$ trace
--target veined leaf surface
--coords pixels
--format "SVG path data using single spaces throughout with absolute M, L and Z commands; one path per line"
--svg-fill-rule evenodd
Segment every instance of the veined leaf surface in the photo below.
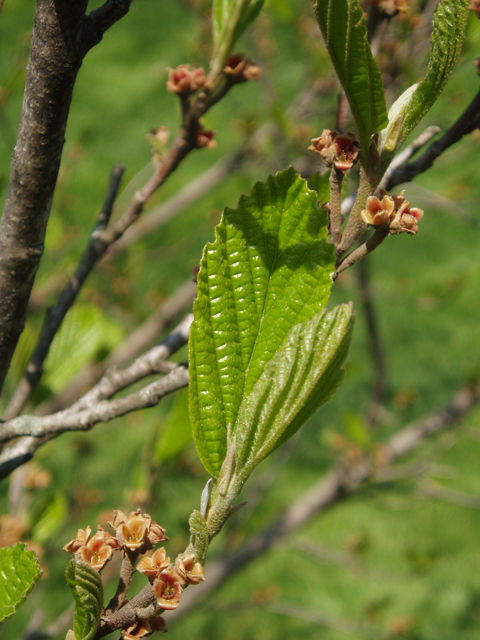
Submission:
M 335 69 L 349 102 L 357 126 L 364 164 L 368 161 L 368 153 L 371 136 L 388 125 L 388 118 L 381 75 L 367 39 L 367 29 L 365 19 L 358 0 L 312 0 L 319 25 Z
M 239 480 L 244 482 L 253 469 L 269 454 L 293 435 L 320 406 L 329 400 L 343 380 L 342 366 L 348 351 L 353 325 L 353 304 L 340 305 L 330 312 L 322 311 L 304 325 L 296 325 L 291 331 L 283 347 L 267 365 L 252 391 L 243 401 L 233 435 L 234 442 L 236 473 L 241 474 Z
M 103 586 L 101 576 L 95 569 L 85 562 L 76 560 L 72 560 L 67 564 L 66 575 L 66 579 L 75 600 L 74 623 L 74 632 L 75 640 L 91 640 L 94 636 L 98 628 L 100 621 L 100 617 L 103 607 Z
M 205 247 L 198 276 L 198 296 L 194 306 L 195 319 L 190 332 L 190 412 L 194 438 L 200 458 L 208 471 L 216 478 L 225 457 L 227 441 L 227 424 L 234 430 L 242 399 L 251 392 L 265 368 L 282 346 L 293 326 L 310 321 L 328 301 L 334 269 L 333 246 L 327 242 L 327 213 L 317 207 L 317 197 L 292 168 L 269 178 L 266 183 L 257 183 L 250 194 L 241 198 L 237 209 L 226 209 L 216 230 L 216 242 Z
M 420 83 L 406 90 L 392 106 L 389 111 L 389 126 L 381 132 L 380 141 L 382 156 L 382 166 L 385 170 L 395 152 L 403 142 L 407 136 L 431 108 L 444 88 L 455 66 L 460 54 L 465 35 L 469 9 L 469 0 L 443 0 L 437 5 L 433 17 L 433 29 L 429 64 L 426 76 Z M 395 120 L 402 116 L 401 132 L 396 137 L 394 146 L 389 148 L 388 141 L 391 129 L 395 126 Z
M 35 555 L 34 551 L 25 551 L 25 543 L 19 543 L 10 547 L 4 547 L 0 549 L 0 621 L 5 619 L 14 614 L 17 608 L 23 603 L 40 577 L 42 573 Z

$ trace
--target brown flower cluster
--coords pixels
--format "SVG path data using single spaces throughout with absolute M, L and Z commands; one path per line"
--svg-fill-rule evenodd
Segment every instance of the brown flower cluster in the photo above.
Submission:
M 345 172 L 353 167 L 358 160 L 360 151 L 359 143 L 354 133 L 348 131 L 344 134 L 340 134 L 336 131 L 324 130 L 321 136 L 312 140 L 312 143 L 308 149 L 320 155 L 329 167 L 334 167 L 341 172 Z
M 141 620 L 121 631 L 121 635 L 124 640 L 136 640 L 150 635 L 155 631 L 167 632 L 167 627 L 165 621 L 161 616 L 156 618 L 145 620 Z
M 261 69 L 253 63 L 253 61 L 242 54 L 236 54 L 229 57 L 223 70 L 223 73 L 227 79 L 232 83 L 242 83 L 251 80 L 257 80 L 261 73 Z
M 201 564 L 195 562 L 195 558 L 193 554 L 186 555 L 177 557 L 173 566 L 169 557 L 166 557 L 165 549 L 160 548 L 150 557 L 145 557 L 137 564 L 137 570 L 147 576 L 151 583 L 158 605 L 165 610 L 177 609 L 183 591 L 187 584 L 193 585 L 198 584 L 204 580 L 204 572 Z
M 186 97 L 194 93 L 205 86 L 206 82 L 206 76 L 203 68 L 194 68 L 187 64 L 182 64 L 173 69 L 168 67 L 169 78 L 167 82 L 167 89 L 170 91 L 182 96 Z
M 405 199 L 403 195 L 403 191 L 397 196 L 390 196 L 383 190 L 380 192 L 381 200 L 375 196 L 367 197 L 366 208 L 361 212 L 361 216 L 364 222 L 377 229 L 388 229 L 389 236 L 405 232 L 411 235 L 415 235 L 418 231 L 417 222 L 423 217 L 423 210 L 416 208 L 410 208 L 410 202 Z
M 212 130 L 208 131 L 201 128 L 197 131 L 196 144 L 196 148 L 205 148 L 214 149 L 216 146 L 216 142 L 214 139 L 216 132 Z

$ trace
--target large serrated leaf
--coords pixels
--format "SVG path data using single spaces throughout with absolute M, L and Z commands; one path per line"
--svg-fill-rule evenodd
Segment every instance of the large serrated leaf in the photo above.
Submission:
M 103 607 L 103 586 L 100 574 L 88 564 L 82 561 L 76 560 L 72 560 L 67 564 L 66 575 L 66 579 L 75 600 L 74 627 L 75 640 L 91 640 L 94 636 L 98 628 Z
M 389 112 L 389 125 L 381 134 L 381 150 L 387 145 L 386 153 L 388 156 L 387 160 L 382 160 L 382 164 L 388 164 L 388 160 L 403 142 L 407 136 L 431 108 L 444 88 L 457 62 L 465 36 L 468 14 L 469 0 L 443 0 L 437 5 L 433 17 L 433 28 L 430 57 L 427 74 L 423 81 L 407 90 L 392 106 Z M 388 148 L 388 139 L 398 117 L 402 118 L 400 130 L 394 141 L 392 148 Z
M 314 9 L 329 53 L 338 76 L 349 102 L 358 130 L 358 135 L 361 146 L 364 164 L 368 164 L 368 153 L 371 136 L 388 125 L 388 119 L 381 75 L 367 39 L 367 29 L 365 19 L 358 0 L 313 0 Z
M 195 319 L 190 332 L 190 412 L 194 439 L 200 457 L 207 470 L 216 478 L 225 457 L 227 441 L 227 425 L 234 427 L 243 397 L 251 392 L 267 364 L 281 347 L 292 328 L 313 318 L 328 301 L 334 267 L 333 246 L 327 242 L 327 213 L 317 207 L 317 195 L 309 190 L 304 180 L 291 168 L 269 178 L 267 183 L 257 183 L 250 194 L 241 198 L 237 209 L 226 209 L 216 230 L 216 241 L 205 247 L 198 276 L 198 295 L 194 307 Z
M 42 573 L 38 563 L 34 552 L 25 550 L 26 545 L 23 543 L 19 543 L 11 547 L 6 547 L 0 548 L 0 621 L 14 614 L 16 610 L 24 601 L 35 585 Z
M 267 365 L 252 391 L 242 403 L 233 435 L 236 473 L 240 481 L 244 482 L 253 469 L 269 454 L 293 435 L 320 406 L 328 401 L 343 380 L 342 366 L 348 351 L 353 327 L 353 304 L 337 306 L 332 312 L 323 311 L 303 325 L 297 325 L 291 331 L 283 347 Z

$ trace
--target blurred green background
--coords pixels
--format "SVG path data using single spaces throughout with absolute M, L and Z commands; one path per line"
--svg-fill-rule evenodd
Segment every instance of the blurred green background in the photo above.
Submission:
M 394 482 L 368 486 L 315 519 L 275 548 L 238 572 L 194 612 L 170 625 L 170 638 L 281 639 L 303 636 L 325 640 L 348 638 L 480 639 L 480 409 L 475 409 L 455 427 L 429 442 L 402 464 L 405 472 Z M 314 484 L 338 457 L 372 449 L 400 428 L 449 402 L 456 389 L 480 377 L 480 188 L 479 131 L 447 151 L 425 175 L 406 187 L 406 197 L 426 211 L 417 237 L 392 237 L 370 257 L 371 289 L 385 351 L 387 397 L 378 427 L 370 434 L 364 419 L 372 397 L 372 364 L 359 295 L 357 267 L 348 271 L 333 288 L 332 303 L 354 299 L 358 317 L 344 385 L 331 402 L 309 421 L 296 438 L 261 465 L 243 491 L 249 505 L 229 522 L 211 547 L 210 558 L 235 551 L 249 536 L 262 529 Z M 48 400 L 90 361 L 99 361 L 139 325 L 192 274 L 224 206 L 232 206 L 254 183 L 304 155 L 310 138 L 335 125 L 336 89 L 315 100 L 301 120 L 284 115 L 286 107 L 319 77 L 335 87 L 332 72 L 308 0 L 272 0 L 238 47 L 264 68 L 261 80 L 236 87 L 205 119 L 205 128 L 216 129 L 217 148 L 192 153 L 150 202 L 147 211 L 165 201 L 245 141 L 245 136 L 267 122 L 274 122 L 280 134 L 263 142 L 243 168 L 153 233 L 101 263 L 89 279 L 54 344 L 34 404 Z M 41 267 L 36 279 L 32 309 L 7 382 L 2 410 L 23 370 L 48 307 L 77 264 L 102 202 L 112 165 L 126 162 L 124 203 L 148 175 L 151 152 L 146 136 L 150 129 L 166 125 L 174 135 L 180 121 L 177 100 L 165 89 L 166 68 L 185 62 L 206 67 L 210 50 L 207 0 L 134 0 L 130 11 L 86 57 L 75 88 L 62 165 Z M 28 626 L 51 624 L 72 601 L 63 576 L 68 557 L 60 548 L 86 525 L 106 524 L 113 509 L 133 510 L 139 505 L 168 530 L 168 555 L 183 551 L 188 541 L 187 516 L 197 507 L 207 475 L 198 460 L 189 435 L 187 395 L 184 390 L 155 407 L 97 427 L 90 433 L 65 435 L 41 449 L 35 458 L 32 487 L 24 490 L 16 509 L 25 529 L 23 536 L 40 547 L 45 575 L 16 616 L 0 627 L 0 638 L 22 638 Z M 7 0 L 0 19 L 0 189 L 4 198 L 20 109 L 34 6 L 30 0 Z M 474 96 L 480 84 L 473 61 L 480 55 L 480 25 L 472 13 L 462 58 L 444 94 L 421 125 L 448 127 Z M 422 75 L 429 52 L 421 48 L 421 55 L 405 59 L 405 73 L 392 84 L 390 100 Z M 413 21 L 405 19 L 392 26 L 400 56 Z M 9 485 L 0 484 L 0 514 L 9 513 Z M 468 508 L 458 504 L 465 493 L 476 498 Z M 427 497 L 432 488 L 440 490 L 441 500 Z M 408 472 L 420 460 L 420 474 Z M 385 52 L 384 73 L 392 72 Z M 186 360 L 185 348 L 175 358 Z

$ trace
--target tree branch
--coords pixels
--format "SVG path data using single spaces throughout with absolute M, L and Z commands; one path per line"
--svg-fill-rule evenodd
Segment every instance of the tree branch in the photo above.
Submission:
M 166 395 L 188 384 L 188 371 L 185 366 L 166 363 L 165 360 L 187 342 L 189 327 L 193 318 L 190 314 L 168 338 L 135 361 L 132 365 L 121 371 L 114 369 L 109 370 L 100 383 L 74 405 L 67 410 L 43 417 L 35 416 L 22 416 L 3 423 L 0 427 L 0 440 L 6 441 L 12 437 L 24 436 L 0 454 L 0 480 L 9 475 L 12 471 L 32 458 L 35 451 L 48 441 L 65 431 L 90 429 L 96 423 L 110 420 L 135 410 L 155 405 Z M 108 398 L 138 381 L 161 370 L 170 372 L 164 377 L 140 390 L 112 402 L 108 402 Z
M 112 171 L 107 192 L 103 206 L 91 235 L 86 249 L 75 272 L 65 287 L 57 303 L 47 311 L 42 330 L 33 354 L 28 363 L 26 369 L 4 414 L 4 419 L 8 420 L 19 415 L 39 381 L 43 372 L 43 363 L 47 355 L 53 340 L 66 314 L 75 301 L 80 290 L 88 276 L 106 249 L 103 245 L 98 246 L 97 239 L 98 234 L 105 229 L 109 222 L 115 200 L 126 165 L 117 164 Z
M 62 154 L 67 120 L 75 81 L 86 51 L 81 43 L 88 0 L 37 0 L 23 103 L 17 140 L 12 159 L 10 179 L 0 227 L 0 391 L 15 348 L 25 323 L 28 302 L 35 275 L 43 252 L 45 234 Z

